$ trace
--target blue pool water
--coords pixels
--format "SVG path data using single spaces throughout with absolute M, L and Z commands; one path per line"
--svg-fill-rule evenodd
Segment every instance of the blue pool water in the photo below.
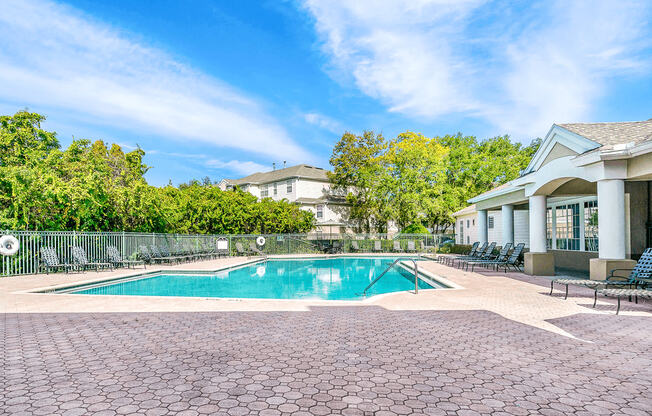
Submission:
M 71 293 L 83 294 L 114 295 L 169 296 L 243 298 L 353 300 L 362 298 L 361 294 L 365 287 L 389 265 L 396 258 L 340 257 L 341 258 L 272 260 L 249 265 L 239 268 L 207 274 L 171 274 L 159 275 L 115 283 L 108 283 L 103 286 L 77 290 Z M 400 267 L 394 267 L 367 292 L 367 296 L 399 291 L 414 290 L 414 274 Z M 419 285 L 420 289 L 434 288 L 420 278 Z

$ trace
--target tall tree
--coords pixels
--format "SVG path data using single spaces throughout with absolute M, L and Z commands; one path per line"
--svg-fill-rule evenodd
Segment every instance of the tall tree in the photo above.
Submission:
M 346 131 L 334 147 L 330 162 L 333 169 L 329 174 L 329 178 L 333 184 L 334 190 L 346 195 L 347 201 L 351 204 L 350 219 L 357 224 L 358 231 L 369 232 L 378 226 L 384 216 L 385 208 L 384 201 L 377 195 L 380 177 L 384 172 L 380 158 L 383 154 L 387 146 L 384 137 L 371 131 L 365 131 L 360 137 Z

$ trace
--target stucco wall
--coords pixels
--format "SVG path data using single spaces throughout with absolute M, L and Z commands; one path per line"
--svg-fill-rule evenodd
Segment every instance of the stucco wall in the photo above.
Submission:
M 478 240 L 477 219 L 477 213 L 473 213 L 463 215 L 456 218 L 455 231 L 457 244 L 467 244 L 472 243 Z M 514 210 L 514 240 L 515 244 L 524 243 L 526 247 L 529 247 L 529 212 L 525 210 Z M 488 238 L 489 242 L 495 241 L 498 245 L 502 244 L 502 211 L 488 211 L 487 217 L 494 217 L 494 227 L 488 230 Z M 462 220 L 464 227 L 464 242 L 460 238 L 460 223 Z M 467 219 L 470 225 L 467 229 Z
M 477 241 L 477 213 L 474 212 L 469 214 L 463 215 L 457 218 L 456 222 L 455 233 L 455 240 L 457 244 L 468 244 Z M 461 227 L 463 228 L 463 236 L 460 232 Z
M 598 252 L 592 252 L 568 250 L 551 250 L 555 260 L 555 267 L 557 268 L 588 272 L 589 270 L 589 260 L 592 258 L 598 258 Z

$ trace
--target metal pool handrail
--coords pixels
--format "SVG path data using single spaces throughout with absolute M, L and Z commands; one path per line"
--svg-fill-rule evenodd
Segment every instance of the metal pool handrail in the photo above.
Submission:
M 415 294 L 418 294 L 418 266 L 416 260 L 412 258 L 398 258 L 393 262 L 377 277 L 366 287 L 362 293 L 363 297 L 366 297 L 366 293 L 368 289 L 369 289 L 381 278 L 393 267 L 400 261 L 408 260 L 412 261 L 414 265 L 415 287 Z

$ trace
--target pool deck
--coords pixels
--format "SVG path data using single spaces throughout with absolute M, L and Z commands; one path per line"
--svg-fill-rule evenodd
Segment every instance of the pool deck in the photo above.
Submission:
M 179 264 L 150 266 L 146 269 L 120 269 L 113 271 L 7 277 L 0 279 L 0 313 L 167 312 L 252 311 L 308 311 L 313 306 L 378 306 L 390 310 L 486 310 L 515 321 L 568 336 L 572 336 L 549 322 L 549 320 L 579 313 L 602 314 L 612 313 L 613 300 L 600 298 L 596 309 L 591 308 L 593 291 L 582 288 L 571 288 L 569 299 L 565 300 L 557 294 L 548 297 L 550 279 L 543 277 L 529 276 L 519 273 L 488 272 L 479 270 L 473 273 L 442 265 L 433 261 L 419 261 L 419 270 L 454 287 L 450 289 L 420 290 L 418 296 L 411 292 L 401 292 L 375 296 L 362 301 L 242 299 L 136 296 L 119 296 L 35 293 L 29 293 L 38 290 L 99 281 L 161 270 L 181 271 L 186 270 L 209 271 L 246 264 L 256 259 L 245 257 L 230 257 L 208 261 Z M 638 315 L 652 317 L 652 310 L 646 302 L 636 306 L 625 301 L 621 315 Z M 279 258 L 316 257 L 312 256 L 275 256 Z
M 121 414 L 158 415 L 395 415 L 647 415 L 652 414 L 652 303 L 625 303 L 618 317 L 612 300 L 601 299 L 597 309 L 592 309 L 592 290 L 572 287 L 567 301 L 559 290 L 549 297 L 549 278 L 512 273 L 468 273 L 429 261 L 419 262 L 419 268 L 457 284 L 458 288 L 395 293 L 360 301 L 229 300 L 221 299 L 137 297 L 25 293 L 31 290 L 125 275 L 125 271 L 0 278 L 1 346 L 0 415 L 114 415 Z M 211 270 L 244 263 L 247 258 L 231 258 L 159 268 L 181 270 Z

